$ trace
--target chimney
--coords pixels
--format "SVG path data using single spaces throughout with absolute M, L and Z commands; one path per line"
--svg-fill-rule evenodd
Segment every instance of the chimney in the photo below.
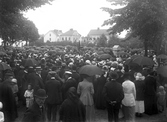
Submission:
M 98 30 L 100 30 L 99 26 L 97 29 Z

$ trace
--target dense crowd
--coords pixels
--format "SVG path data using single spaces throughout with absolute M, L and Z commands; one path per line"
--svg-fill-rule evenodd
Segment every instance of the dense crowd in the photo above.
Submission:
M 94 114 L 94 109 L 107 109 L 108 113 L 108 121 L 111 122 L 113 121 L 118 122 L 120 118 L 125 120 L 127 122 L 134 122 L 136 117 L 142 117 L 143 113 L 150 115 L 158 114 L 166 110 L 166 97 L 167 83 L 165 83 L 166 78 L 163 76 L 158 74 L 156 70 L 159 64 L 155 55 L 150 56 L 148 61 L 141 63 L 135 62 L 135 59 L 139 59 L 143 58 L 142 54 L 138 53 L 133 54 L 128 51 L 120 56 L 114 56 L 112 52 L 97 52 L 96 50 L 88 49 L 83 49 L 78 51 L 60 47 L 58 50 L 50 50 L 49 46 L 46 48 L 35 49 L 32 47 L 30 48 L 18 49 L 1 56 L 1 72 L 0 79 L 1 77 L 0 90 L 0 122 L 13 122 L 18 116 L 17 108 L 24 106 L 26 107 L 25 113 L 21 122 L 43 122 L 47 120 L 49 121 L 76 122 L 91 122 L 95 121 Z M 103 73 L 92 75 L 89 70 L 84 73 L 80 73 L 80 68 L 86 65 L 96 65 Z M 148 62 L 152 60 L 153 63 Z M 10 66 L 4 65 L 9 64 Z

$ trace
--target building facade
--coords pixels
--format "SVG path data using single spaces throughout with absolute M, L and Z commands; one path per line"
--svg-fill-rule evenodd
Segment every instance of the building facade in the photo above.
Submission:
M 62 33 L 62 31 L 60 30 L 52 30 L 48 32 L 44 35 L 44 40 L 45 44 L 47 41 L 52 42 L 60 41 L 60 36 Z
M 79 40 L 81 36 L 76 30 L 70 29 L 70 30 L 60 35 L 60 41 L 71 41 L 72 42 L 79 41 Z

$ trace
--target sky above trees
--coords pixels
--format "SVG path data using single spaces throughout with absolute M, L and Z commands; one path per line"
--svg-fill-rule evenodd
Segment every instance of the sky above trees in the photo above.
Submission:
M 107 27 L 101 27 L 104 21 L 105 20 L 109 18 L 109 14 L 105 12 L 100 9 L 102 7 L 107 7 L 111 6 L 110 3 L 105 0 L 53 0 L 55 1 L 51 4 L 53 5 L 46 5 L 36 9 L 37 10 L 30 10 L 24 14 L 27 17 L 34 22 L 40 34 L 44 34 L 53 29 L 59 29 L 63 31 L 63 32 L 67 31 L 71 28 L 72 28 L 78 31 L 81 35 L 86 36 L 90 30 L 91 29 L 97 29 L 98 27 L 103 28 L 109 28 Z

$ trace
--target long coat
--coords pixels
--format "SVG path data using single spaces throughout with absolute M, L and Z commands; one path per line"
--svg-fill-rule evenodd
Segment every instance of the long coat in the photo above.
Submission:
M 155 78 L 152 76 L 147 76 L 145 80 L 146 89 L 145 90 L 145 100 L 144 98 L 145 106 L 145 113 L 149 115 L 157 114 L 158 111 L 157 106 L 156 90 L 157 85 L 156 82 L 156 78 Z
M 17 116 L 17 111 L 16 104 L 15 100 L 14 95 L 11 88 L 7 84 L 3 83 L 0 83 L 0 101 L 1 101 L 3 105 L 2 112 L 4 112 L 5 120 L 5 122 L 10 122 L 14 120 L 15 120 L 15 119 Z
M 106 82 L 106 78 L 102 75 L 101 77 L 97 79 L 94 83 L 94 87 L 95 91 L 94 97 L 95 107 L 98 109 L 105 109 L 106 107 L 106 101 L 103 99 L 105 99 L 104 96 L 103 92 L 102 94 L 104 86 Z
M 123 88 L 121 84 L 114 80 L 112 81 L 108 81 L 105 85 L 103 91 L 104 96 L 107 103 L 111 102 L 112 101 L 116 101 L 117 102 L 115 106 L 118 110 L 119 109 L 121 104 L 122 99 L 123 101 L 124 95 Z
M 53 79 L 52 79 L 46 82 L 46 90 L 48 97 L 46 100 L 46 103 L 53 104 L 60 104 L 62 102 L 61 89 L 61 85 L 60 81 Z
M 46 118 L 45 120 L 45 114 L 44 109 L 42 106 L 42 110 L 36 102 L 34 102 L 32 106 L 29 108 L 28 109 L 25 113 L 23 118 L 22 121 L 23 122 L 45 122 Z
M 85 122 L 86 116 L 86 111 L 85 107 L 81 101 L 79 99 L 77 103 L 68 98 L 63 102 L 63 103 L 60 108 L 59 115 L 60 113 L 60 120 L 62 120 L 62 122 Z
M 135 80 L 134 83 L 135 83 L 136 91 L 136 100 L 139 101 L 144 101 L 145 85 L 145 81 L 143 80 Z

